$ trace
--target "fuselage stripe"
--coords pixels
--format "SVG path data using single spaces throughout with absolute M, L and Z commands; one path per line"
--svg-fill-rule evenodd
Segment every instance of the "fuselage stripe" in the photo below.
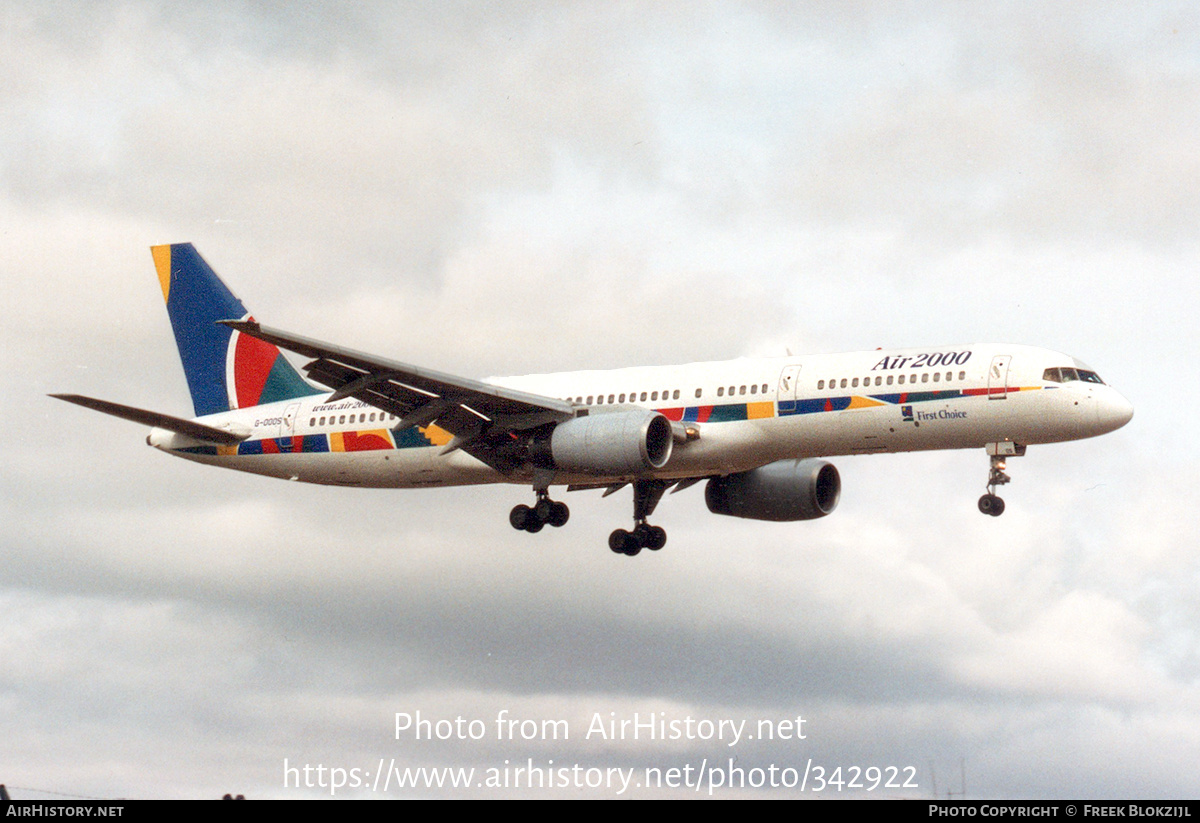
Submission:
M 670 420 L 704 423 L 720 423 L 822 413 L 891 405 L 904 405 L 1036 390 L 1042 386 L 1025 386 L 956 390 L 946 390 L 832 397 L 668 408 L 657 410 Z M 443 445 L 447 434 L 434 426 L 424 428 L 412 428 L 396 433 L 388 429 L 352 430 L 246 440 L 235 447 L 191 446 L 176 449 L 185 453 L 221 455 L 261 455 L 395 450 Z M 427 432 L 427 428 L 433 430 L 433 439 Z

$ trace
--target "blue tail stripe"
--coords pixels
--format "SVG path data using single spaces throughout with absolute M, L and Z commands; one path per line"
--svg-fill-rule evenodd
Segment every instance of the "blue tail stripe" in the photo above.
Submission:
M 307 383 L 275 348 L 263 343 L 266 350 L 251 354 L 241 362 L 234 362 L 230 348 L 232 330 L 217 321 L 245 319 L 248 311 L 189 242 L 152 249 L 170 319 L 197 416 L 226 412 L 236 405 L 236 387 L 227 384 L 231 369 L 237 375 L 235 382 L 251 381 L 250 402 L 265 403 L 311 395 L 321 391 Z
M 226 358 L 231 329 L 218 324 L 219 320 L 243 318 L 247 313 L 242 303 L 234 296 L 190 243 L 171 245 L 170 279 L 167 307 L 197 416 L 229 411 L 229 394 L 226 382 Z

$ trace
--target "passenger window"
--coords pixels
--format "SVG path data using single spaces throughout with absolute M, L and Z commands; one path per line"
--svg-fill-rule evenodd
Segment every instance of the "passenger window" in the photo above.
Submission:
M 892 375 L 888 375 L 886 379 L 886 384 L 890 386 L 891 385 L 893 385 L 893 377 Z
M 744 395 L 746 394 L 747 386 L 743 385 L 739 387 L 739 395 Z
M 898 379 L 898 383 L 902 386 L 905 382 L 905 376 L 903 375 L 899 375 Z
M 858 387 L 859 383 L 859 379 L 857 377 L 852 379 L 851 383 L 851 387 Z
M 695 391 L 695 396 L 698 400 L 702 395 L 702 389 L 698 387 Z
M 818 390 L 823 390 L 825 385 L 825 381 L 823 380 L 819 380 L 818 383 Z
M 923 373 L 921 377 L 921 382 L 923 383 L 928 382 L 929 374 L 927 373 Z
M 757 393 L 757 384 L 755 384 L 750 386 L 750 391 L 752 395 Z
M 717 396 L 719 397 L 723 397 L 724 395 L 724 387 L 722 386 L 723 387 L 718 387 L 717 392 Z
M 934 382 L 940 382 L 940 373 L 935 373 L 934 372 L 933 377 Z

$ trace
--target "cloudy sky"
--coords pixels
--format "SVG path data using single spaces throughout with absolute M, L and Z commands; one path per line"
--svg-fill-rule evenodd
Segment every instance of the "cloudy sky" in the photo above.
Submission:
M 0 457 L 0 779 L 16 797 L 324 796 L 330 789 L 285 787 L 285 765 L 344 769 L 373 784 L 379 765 L 405 767 L 643 769 L 728 764 L 746 769 L 912 767 L 913 798 L 965 788 L 969 797 L 1196 797 L 1200 792 L 1200 572 L 1195 535 L 1195 426 L 1200 204 L 1200 17 L 1193 3 L 427 3 L 12 3 L 0 6 L 0 333 L 9 388 L 0 398 L 8 433 Z M 838 459 L 845 487 L 838 512 L 815 523 L 767 524 L 709 516 L 699 486 L 664 500 L 654 519 L 671 533 L 663 552 L 625 559 L 607 551 L 607 532 L 630 521 L 629 495 L 570 494 L 571 524 L 533 536 L 511 530 L 506 512 L 531 496 L 519 487 L 399 492 L 307 487 L 190 465 L 144 447 L 143 429 L 46 398 L 46 392 L 78 392 L 181 415 L 191 410 L 147 247 L 192 241 L 259 317 L 286 329 L 467 376 L 995 340 L 1044 346 L 1082 357 L 1135 404 L 1132 424 L 1099 440 L 1041 447 L 1014 461 L 1002 519 L 977 514 L 987 458 L 970 452 Z M 632 718 L 804 722 L 804 740 L 606 740 L 585 736 L 592 718 Z M 486 723 L 486 739 L 429 741 L 395 733 L 395 713 Z M 343 787 L 336 796 L 614 796 L 615 789 L 373 791 Z M 568 721 L 569 740 L 497 740 L 495 718 Z

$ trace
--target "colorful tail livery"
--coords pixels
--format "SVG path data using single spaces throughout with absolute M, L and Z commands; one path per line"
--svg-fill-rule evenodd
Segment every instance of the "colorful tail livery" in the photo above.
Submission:
M 151 249 L 198 419 L 190 420 L 78 395 L 53 395 L 78 405 L 153 427 L 147 443 L 188 460 L 275 477 L 329 485 L 402 488 L 492 483 L 523 483 L 537 494 L 533 506 L 516 505 L 508 515 L 513 528 L 532 533 L 567 523 L 569 508 L 549 496 L 550 486 L 613 491 L 632 485 L 634 529 L 612 531 L 609 549 L 625 556 L 663 548 L 667 532 L 646 522 L 667 490 L 679 491 L 706 480 L 705 501 L 713 513 L 757 520 L 792 521 L 828 516 L 838 504 L 842 481 L 829 456 L 945 449 L 983 449 L 990 463 L 979 511 L 997 517 L 1005 508 L 995 489 L 1009 482 L 1007 462 L 1031 445 L 1084 439 L 1116 430 L 1132 419 L 1132 405 L 1081 361 L 1051 350 L 1010 344 L 976 344 L 550 374 L 474 380 L 362 353 L 259 325 L 189 243 Z M 280 354 L 282 348 L 303 356 L 307 378 L 329 389 L 316 390 Z
M 321 391 L 307 384 L 275 346 L 222 325 L 219 321 L 252 319 L 244 307 L 190 243 L 154 246 L 151 250 L 197 417 L 284 400 L 314 395 Z

